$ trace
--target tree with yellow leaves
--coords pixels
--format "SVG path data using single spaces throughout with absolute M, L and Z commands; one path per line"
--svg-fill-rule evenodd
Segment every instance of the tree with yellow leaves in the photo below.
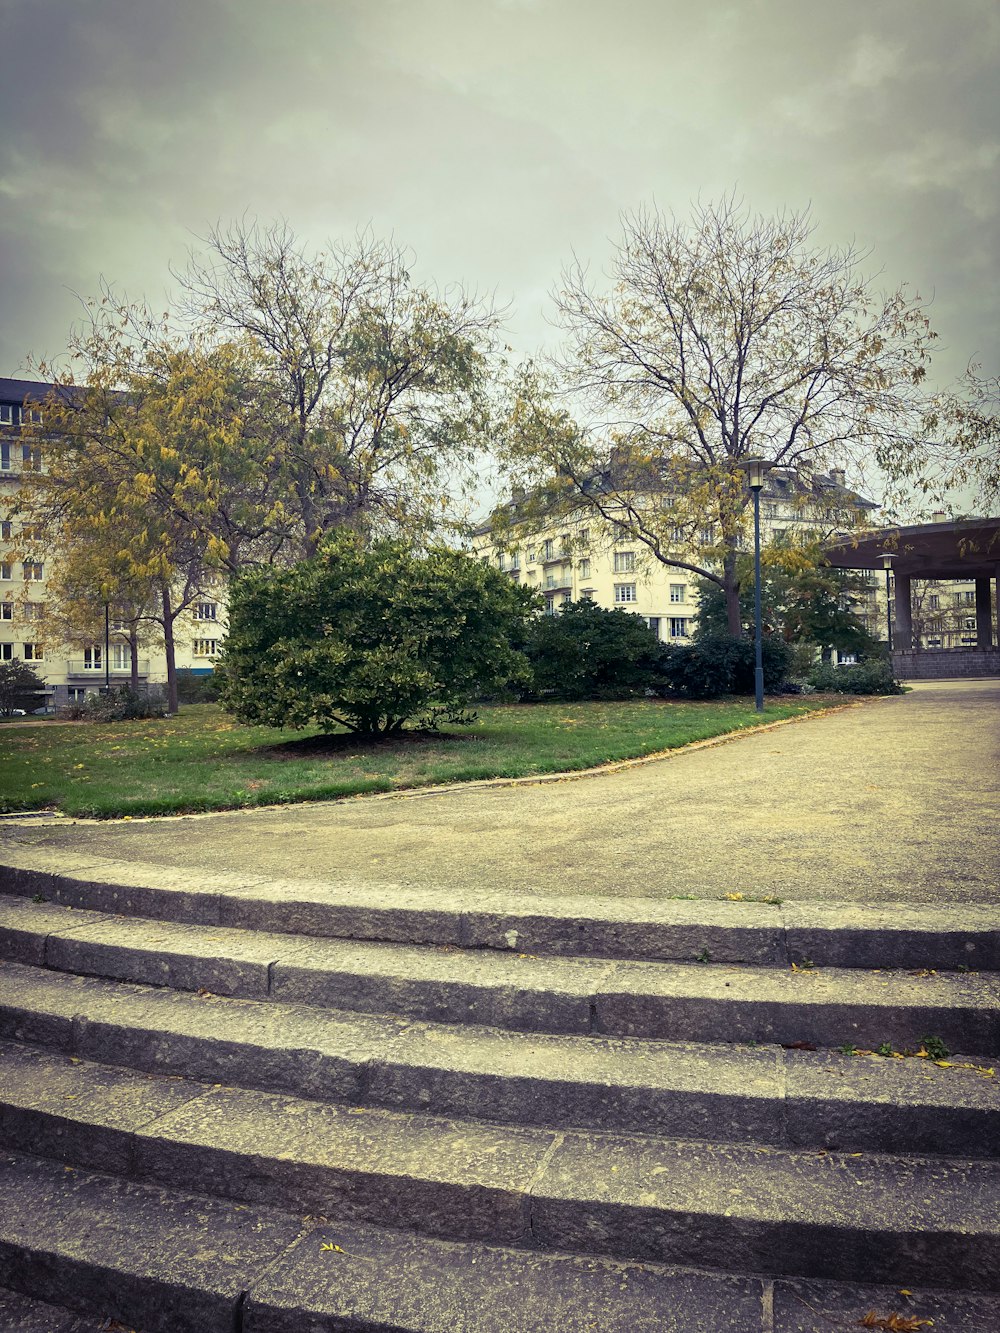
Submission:
M 500 444 L 504 471 L 523 498 L 507 511 L 507 522 L 536 522 L 560 508 L 597 512 L 666 566 L 693 573 L 717 585 L 724 593 L 730 634 L 741 634 L 739 552 L 746 547 L 750 495 L 743 463 L 754 456 L 799 478 L 845 462 L 861 478 L 865 468 L 904 483 L 922 471 L 925 452 L 919 445 L 928 398 L 923 387 L 933 335 L 919 302 L 902 290 L 881 294 L 862 270 L 864 258 L 856 249 L 824 250 L 813 247 L 808 214 L 754 217 L 733 198 L 695 208 L 690 224 L 652 210 L 625 216 L 608 286 L 599 287 L 579 261 L 565 271 L 554 299 L 565 342 L 547 366 L 526 366 L 514 387 Z M 806 483 L 800 490 L 803 520 L 846 527 L 852 519 L 850 494 L 841 487 L 818 488 Z
M 115 621 L 125 624 L 134 653 L 143 632 L 154 626 L 162 640 L 167 664 L 168 707 L 176 712 L 175 628 L 178 618 L 226 572 L 238 566 L 255 542 L 281 543 L 270 522 L 271 504 L 259 472 L 253 469 L 240 409 L 246 365 L 240 349 L 229 346 L 210 348 L 170 340 L 145 309 L 109 304 L 98 313 L 76 347 L 85 369 L 84 383 L 74 384 L 66 377 L 46 394 L 27 430 L 37 439 L 42 466 L 24 472 L 18 505 L 26 523 L 52 553 L 46 612 L 50 638 L 92 638 L 106 605 L 113 608 Z
M 439 293 L 415 281 L 405 252 L 367 232 L 318 252 L 304 247 L 286 225 L 239 224 L 211 232 L 205 253 L 192 255 L 188 267 L 176 274 L 186 294 L 185 314 L 210 336 L 250 344 L 261 368 L 257 426 L 271 441 L 270 467 L 281 484 L 281 501 L 301 557 L 314 554 L 325 533 L 346 527 L 369 539 L 388 535 L 421 540 L 447 521 L 452 494 L 478 450 L 489 447 L 489 390 L 499 317 L 489 304 L 456 288 Z

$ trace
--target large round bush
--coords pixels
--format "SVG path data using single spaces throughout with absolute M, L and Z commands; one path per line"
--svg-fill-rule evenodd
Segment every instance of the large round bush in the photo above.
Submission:
M 433 726 L 438 720 L 461 721 L 467 701 L 527 678 L 527 661 L 510 643 L 521 639 L 536 598 L 499 572 L 460 553 L 438 547 L 419 554 L 401 542 L 382 541 L 365 548 L 351 533 L 332 534 L 316 556 L 287 569 L 255 570 L 235 582 L 230 607 L 229 632 L 218 673 L 221 703 L 242 721 L 296 727 L 315 723 L 327 731 L 342 726 L 364 733 L 395 731 L 408 721 Z

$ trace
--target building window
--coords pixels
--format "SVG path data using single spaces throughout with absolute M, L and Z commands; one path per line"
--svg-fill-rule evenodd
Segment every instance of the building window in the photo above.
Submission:
M 715 537 L 714 527 L 710 525 L 702 527 L 700 534 L 700 539 L 703 545 L 714 545 Z
M 614 599 L 616 604 L 634 603 L 636 600 L 636 583 L 618 583 L 614 585 Z
M 8 581 L 12 579 L 12 565 L 8 562 L 0 562 L 0 580 Z
M 580 600 L 582 601 L 593 602 L 594 598 L 594 589 L 590 588 L 582 589 L 580 593 Z
M 684 617 L 670 617 L 670 638 L 684 638 L 688 636 L 688 619 Z
M 193 655 L 197 657 L 215 657 L 218 653 L 218 640 L 214 639 L 195 639 L 193 642 Z
M 518 572 L 520 569 L 520 559 L 519 552 L 516 551 L 511 554 L 510 568 L 511 572 Z
M 580 562 L 579 571 L 580 577 L 585 579 L 591 577 L 591 564 L 590 559 L 582 559 Z
M 559 539 L 560 545 L 560 555 L 567 558 L 571 553 L 570 538 L 568 533 L 561 534 Z
M 13 659 L 13 645 L 10 643 L 0 643 L 0 660 L 8 661 Z
M 110 648 L 110 662 L 112 670 L 130 670 L 132 661 L 130 644 L 113 644 Z
M 97 645 L 83 649 L 83 665 L 85 670 L 98 670 L 102 668 L 103 664 L 103 649 Z
M 23 656 L 25 661 L 40 661 L 44 660 L 44 654 L 41 645 L 34 643 L 23 643 Z
M 23 577 L 25 581 L 39 581 L 43 579 L 43 563 L 34 561 L 27 561 L 22 564 L 23 572 Z
M 89 692 L 85 687 L 68 687 L 68 697 L 70 702 L 84 702 Z
M 579 544 L 581 549 L 585 550 L 589 549 L 590 543 L 590 529 L 589 528 L 581 528 L 579 535 Z
M 13 619 L 13 604 L 10 602 L 0 603 L 0 620 L 7 620 L 9 621 Z
M 501 571 L 505 571 L 507 564 L 505 552 L 499 552 L 497 557 L 498 567 Z
M 41 602 L 30 602 L 23 603 L 22 610 L 23 616 L 25 620 L 36 620 L 41 619 L 43 607 Z
M 24 470 L 31 471 L 39 471 L 41 468 L 41 449 L 39 446 L 27 445 L 22 445 L 22 465 Z
M 10 520 L 3 520 L 0 524 L 0 539 L 5 540 L 10 540 L 12 536 L 12 524 Z
M 658 640 L 660 637 L 660 629 L 661 621 L 660 617 L 650 617 L 647 622 L 650 629 Z
M 0 470 L 7 471 L 11 470 L 11 460 L 10 445 L 9 441 L 2 441 L 0 444 Z
M 975 601 L 975 593 L 973 589 L 968 591 L 964 591 L 962 595 L 964 605 L 973 605 Z
M 963 628 L 967 630 L 974 630 L 976 627 L 976 622 L 974 618 L 966 618 L 963 622 Z
M 614 573 L 633 572 L 635 568 L 635 554 L 631 551 L 616 551 L 614 554 Z
M 0 425 L 17 425 L 20 421 L 20 409 L 18 406 L 9 404 L 0 404 Z
M 527 563 L 532 564 L 536 563 L 537 553 L 535 549 L 529 549 L 527 553 Z
M 684 543 L 686 539 L 685 529 L 679 525 L 673 525 L 670 529 L 669 541 L 675 545 L 680 545 Z
M 930 610 L 938 610 L 940 607 L 940 596 L 936 594 L 931 594 L 928 598 L 928 605 Z
M 544 541 L 542 549 L 542 557 L 543 561 L 547 561 L 553 559 L 554 543 L 552 539 Z
M 684 603 L 686 599 L 686 585 L 682 583 L 671 583 L 669 589 L 669 599 L 671 603 Z
M 556 604 L 554 596 L 547 596 L 545 600 L 545 615 L 552 616 L 556 614 Z

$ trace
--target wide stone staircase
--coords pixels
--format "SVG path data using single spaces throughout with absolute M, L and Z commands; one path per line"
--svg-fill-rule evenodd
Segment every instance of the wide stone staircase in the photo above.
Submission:
M 0 859 L 0 1327 L 24 1331 L 129 1327 L 169 1333 L 314 1333 L 361 1329 L 432 1333 L 807 1333 L 851 1328 L 1000 1330 L 1000 924 L 993 909 L 730 900 L 582 898 L 482 893 L 469 898 L 398 886 L 263 880 L 77 857 L 12 844 Z

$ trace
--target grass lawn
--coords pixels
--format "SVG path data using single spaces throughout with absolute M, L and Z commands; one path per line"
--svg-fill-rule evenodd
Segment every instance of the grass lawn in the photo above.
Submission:
M 475 725 L 434 734 L 408 733 L 390 740 L 360 741 L 346 732 L 324 735 L 312 730 L 298 732 L 240 725 L 214 705 L 189 705 L 175 718 L 120 723 L 60 725 L 46 722 L 27 727 L 0 726 L 0 810 L 9 812 L 53 808 L 70 815 L 101 818 L 190 812 L 322 799 L 494 777 L 513 777 L 583 769 L 607 762 L 642 756 L 766 722 L 801 715 L 829 705 L 834 700 L 815 696 L 768 702 L 762 719 L 748 699 L 700 703 L 651 700 L 615 703 L 549 704 L 481 708 Z

